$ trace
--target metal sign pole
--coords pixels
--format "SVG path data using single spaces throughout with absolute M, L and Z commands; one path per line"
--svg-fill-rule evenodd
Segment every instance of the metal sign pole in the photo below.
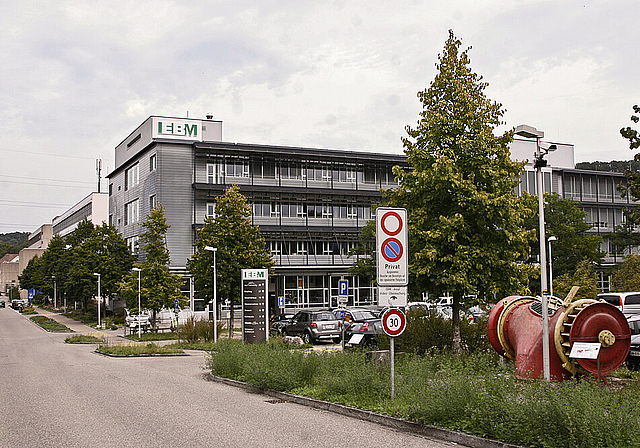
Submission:
M 391 400 L 394 400 L 395 394 L 395 383 L 394 379 L 395 375 L 395 365 L 394 361 L 395 355 L 395 338 L 391 336 L 390 341 L 390 372 L 391 394 Z

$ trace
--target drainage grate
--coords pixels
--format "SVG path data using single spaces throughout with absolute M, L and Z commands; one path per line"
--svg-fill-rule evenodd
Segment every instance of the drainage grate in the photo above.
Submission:
M 288 403 L 288 401 L 287 400 L 279 399 L 271 399 L 270 400 L 266 400 L 264 401 L 271 404 Z

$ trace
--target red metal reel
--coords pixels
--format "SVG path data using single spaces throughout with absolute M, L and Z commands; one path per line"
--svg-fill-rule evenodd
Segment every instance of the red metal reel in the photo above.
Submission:
M 619 367 L 626 358 L 630 347 L 631 337 L 630 328 L 624 315 L 615 307 L 607 303 L 595 303 L 583 309 L 576 317 L 572 325 L 569 336 L 571 344 L 575 342 L 600 342 L 600 333 L 609 330 L 615 337 L 615 342 L 609 347 L 602 346 L 600 353 L 600 371 L 603 376 L 607 376 Z M 577 359 L 578 364 L 590 373 L 598 374 L 597 360 Z
M 492 346 L 500 355 L 504 355 L 504 350 L 501 344 L 497 333 L 499 320 L 506 305 L 519 298 L 521 296 L 509 296 L 499 301 L 492 309 L 488 319 L 487 332 L 489 340 Z

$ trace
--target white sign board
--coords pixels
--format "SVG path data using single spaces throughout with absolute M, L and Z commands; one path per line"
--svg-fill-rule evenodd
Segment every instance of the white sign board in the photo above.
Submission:
M 378 303 L 380 306 L 403 307 L 407 305 L 407 286 L 378 286 Z
M 179 119 L 160 117 L 152 117 L 152 138 L 158 138 L 181 139 L 202 141 L 202 121 L 198 120 Z
M 387 208 L 381 207 L 376 210 L 376 248 L 377 282 L 379 286 L 406 286 L 408 283 L 408 265 L 407 228 L 407 214 L 406 209 L 398 208 Z
M 580 359 L 592 359 L 594 360 L 598 358 L 599 352 L 601 347 L 601 343 L 578 342 L 574 342 L 570 353 L 569 358 Z

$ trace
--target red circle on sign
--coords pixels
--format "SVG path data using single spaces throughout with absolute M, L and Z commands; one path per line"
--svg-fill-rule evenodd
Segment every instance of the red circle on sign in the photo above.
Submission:
M 404 313 L 399 309 L 391 308 L 384 312 L 381 319 L 384 333 L 391 337 L 396 337 L 403 333 L 406 327 L 406 317 Z
M 394 238 L 388 238 L 382 243 L 381 248 L 381 253 L 384 258 L 389 262 L 394 263 L 400 260 L 403 254 L 403 245 L 398 239 Z M 388 248 L 389 254 L 387 251 Z
M 384 233 L 390 236 L 394 236 L 398 234 L 402 229 L 403 225 L 402 220 L 400 216 L 397 212 L 393 211 L 389 211 L 382 216 L 380 223 L 382 229 Z M 387 229 L 385 225 L 385 221 L 389 216 L 393 216 L 397 219 L 398 223 L 398 227 L 395 231 L 391 231 Z

